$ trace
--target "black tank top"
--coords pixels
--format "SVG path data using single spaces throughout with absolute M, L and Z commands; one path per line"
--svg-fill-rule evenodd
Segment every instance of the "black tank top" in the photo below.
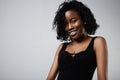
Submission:
M 78 53 L 73 57 L 72 56 L 69 52 L 65 51 L 66 48 L 69 43 L 64 43 L 62 48 L 59 54 L 58 61 L 58 69 L 59 73 L 57 79 L 58 80 L 92 80 L 93 75 L 96 68 L 96 57 L 93 46 L 94 45 L 94 41 L 95 37 L 93 37 L 90 42 L 86 50 Z

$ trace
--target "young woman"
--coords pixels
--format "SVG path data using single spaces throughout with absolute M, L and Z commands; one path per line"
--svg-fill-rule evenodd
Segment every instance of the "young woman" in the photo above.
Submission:
M 93 75 L 96 68 L 97 67 L 98 80 L 107 80 L 107 47 L 106 42 L 104 38 L 99 36 L 95 37 L 89 36 L 92 34 L 94 34 L 99 26 L 96 22 L 96 21 L 92 13 L 88 7 L 87 7 L 81 2 L 73 0 L 74 1 L 66 1 L 62 3 L 57 11 L 56 15 L 54 19 L 53 28 L 55 28 L 57 32 L 57 39 L 64 41 L 65 41 L 64 43 L 60 44 L 56 52 L 54 60 L 50 71 L 48 75 L 47 80 L 55 80 L 55 79 L 57 75 L 57 80 L 92 80 Z

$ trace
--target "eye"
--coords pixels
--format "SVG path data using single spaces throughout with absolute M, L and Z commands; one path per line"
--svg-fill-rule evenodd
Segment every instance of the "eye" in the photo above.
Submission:
M 77 21 L 76 19 L 71 19 L 71 21 L 69 22 L 73 23 Z

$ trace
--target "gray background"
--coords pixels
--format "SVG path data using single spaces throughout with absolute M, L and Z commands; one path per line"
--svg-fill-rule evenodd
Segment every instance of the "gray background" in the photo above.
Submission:
M 57 47 L 61 42 L 56 40 L 56 36 L 55 32 L 51 30 L 53 18 L 57 9 L 59 4 L 65 0 L 0 0 L 0 80 L 45 80 L 48 73 L 53 60 L 54 55 L 56 51 Z M 101 27 L 97 30 L 97 32 L 95 36 L 99 35 L 105 37 L 107 41 L 109 54 L 108 59 L 109 57 L 108 68 L 108 76 L 109 80 L 120 80 L 120 75 L 119 77 L 120 71 L 120 46 L 120 24 L 120 4 L 119 6 L 120 0 L 81 0 L 83 3 L 87 4 L 88 7 L 90 7 L 96 18 Z M 96 71 L 93 80 L 97 80 Z

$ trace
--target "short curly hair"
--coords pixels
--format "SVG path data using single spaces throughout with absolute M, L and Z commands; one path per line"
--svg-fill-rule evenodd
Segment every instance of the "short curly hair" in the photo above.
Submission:
M 80 2 L 76 0 L 72 0 L 70 1 L 66 1 L 61 4 L 59 5 L 61 6 L 59 6 L 53 21 L 53 29 L 55 29 L 57 33 L 57 38 L 58 40 L 67 41 L 69 40 L 69 36 L 65 30 L 65 12 L 69 10 L 73 10 L 77 11 L 82 20 L 84 24 L 85 30 L 89 35 L 91 35 L 95 34 L 96 30 L 99 26 L 96 22 L 96 19 L 95 19 L 93 14 L 90 9 L 81 2 Z

